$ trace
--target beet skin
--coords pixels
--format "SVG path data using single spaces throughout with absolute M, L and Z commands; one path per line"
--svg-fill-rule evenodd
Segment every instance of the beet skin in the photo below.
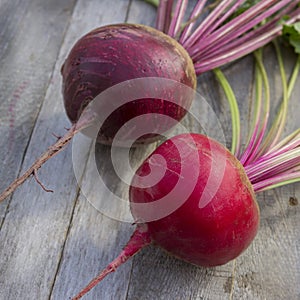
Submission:
M 61 71 L 63 78 L 63 92 L 65 108 L 69 118 L 73 123 L 77 121 L 84 107 L 101 92 L 119 83 L 132 79 L 148 77 L 155 77 L 171 79 L 186 85 L 192 89 L 196 89 L 196 77 L 192 61 L 185 49 L 175 40 L 159 31 L 143 25 L 119 24 L 102 27 L 94 30 L 84 36 L 75 44 L 64 63 Z M 150 113 L 157 113 L 166 115 L 178 121 L 186 114 L 186 110 L 194 99 L 182 97 L 179 103 L 172 103 L 158 99 L 142 99 L 128 103 L 118 108 L 104 123 L 99 133 L 98 140 L 103 143 L 110 144 L 119 128 L 127 121 L 137 116 L 146 114 L 144 119 L 149 125 L 150 133 L 153 127 L 157 128 L 157 123 Z M 172 90 L 166 92 L 164 100 L 172 97 Z M 168 125 L 161 124 L 161 132 L 169 129 Z M 144 142 L 145 138 L 138 140 Z M 150 134 L 147 138 L 154 136 Z M 110 101 L 117 101 L 115 98 Z
M 138 170 L 133 181 L 133 185 L 130 189 L 130 199 L 134 218 L 139 222 L 143 222 L 143 216 L 147 216 L 152 213 L 155 217 L 155 211 L 151 213 L 151 208 L 147 207 L 147 211 L 137 211 L 133 205 L 135 203 L 150 203 L 162 198 L 172 190 L 179 181 L 183 165 L 191 173 L 188 177 L 182 178 L 179 191 L 198 173 L 195 186 L 190 195 L 180 207 L 163 218 L 146 222 L 150 236 L 154 242 L 171 254 L 190 263 L 206 267 L 224 264 L 238 256 L 241 252 L 247 248 L 254 238 L 257 232 L 259 224 L 259 210 L 252 186 L 241 164 L 230 152 L 217 142 L 205 136 L 198 134 L 183 134 L 170 139 L 155 150 L 146 160 Z M 214 160 L 224 159 L 224 171 L 221 176 L 220 185 L 210 190 L 205 196 L 214 196 L 204 207 L 201 207 L 200 199 L 208 180 L 210 173 L 213 177 L 221 175 L 214 172 L 219 172 L 212 165 L 212 147 L 214 152 Z M 154 187 L 136 187 L 145 175 L 149 175 L 151 168 L 160 163 L 157 155 L 161 155 L 166 161 L 167 166 L 163 177 Z M 180 192 L 174 197 L 174 201 L 179 201 L 175 197 L 181 198 Z M 184 157 L 180 158 L 180 153 L 184 153 Z M 194 162 L 196 153 L 198 162 Z M 181 146 L 179 150 L 174 143 Z M 189 142 L 191 137 L 195 143 Z

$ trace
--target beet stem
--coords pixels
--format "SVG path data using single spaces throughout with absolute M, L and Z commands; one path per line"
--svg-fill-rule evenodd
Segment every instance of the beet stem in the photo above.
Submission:
M 83 298 L 82 297 L 86 294 L 101 281 L 109 274 L 113 272 L 130 258 L 132 257 L 142 249 L 150 244 L 151 244 L 151 239 L 146 225 L 138 225 L 136 229 L 129 240 L 124 248 L 118 256 L 89 283 L 86 287 L 79 292 L 76 296 L 71 299 L 76 300 Z
M 208 0 L 203 0 L 205 1 L 198 1 L 191 14 L 188 20 L 189 20 L 187 26 L 186 25 L 180 37 L 179 42 L 183 45 L 190 35 L 193 28 L 197 19 L 203 11 L 204 8 L 207 1 Z
M 79 122 L 73 124 L 71 128 L 59 139 L 51 146 L 38 158 L 35 161 L 25 172 L 24 174 L 13 181 L 0 195 L 0 204 L 4 200 L 10 195 L 21 185 L 32 175 L 34 176 L 36 180 L 41 186 L 45 191 L 52 191 L 46 189 L 43 185 L 37 178 L 36 174 L 38 169 L 47 161 L 54 156 L 63 150 L 67 144 L 71 141 L 74 135 L 85 128 L 89 127 L 93 122 L 95 118 L 95 114 L 86 109 L 84 112 L 85 116 L 80 118 Z
M 159 7 L 158 5 L 156 24 L 156 29 L 157 29 L 165 33 L 167 33 L 170 25 L 171 19 L 172 8 L 173 4 L 173 0 L 167 1 L 169 0 L 163 0 L 159 1 Z
M 180 27 L 183 22 L 184 15 L 188 4 L 188 1 L 184 0 L 179 0 L 181 1 L 178 1 L 173 15 L 172 20 L 169 27 L 168 31 L 168 35 L 176 39 L 176 37 L 180 31 Z

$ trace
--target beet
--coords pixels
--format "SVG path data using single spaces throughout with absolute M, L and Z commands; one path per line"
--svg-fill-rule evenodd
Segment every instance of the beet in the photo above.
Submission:
M 188 262 L 205 267 L 224 264 L 238 256 L 241 252 L 247 248 L 254 238 L 258 229 L 259 219 L 259 210 L 252 186 L 240 162 L 230 152 L 217 142 L 203 135 L 195 134 L 183 134 L 175 137 L 164 143 L 154 151 L 152 155 L 147 159 L 137 171 L 130 189 L 130 198 L 134 219 L 139 222 L 150 215 L 153 220 L 147 223 L 149 233 L 155 243 L 171 254 Z M 180 185 L 177 190 L 182 191 L 197 173 L 199 173 L 191 194 L 187 199 L 182 198 L 182 192 L 177 194 L 173 200 L 183 204 L 173 212 L 162 218 L 155 218 L 159 214 L 155 211 L 151 211 L 151 205 L 147 205 L 142 208 L 135 209 L 134 203 L 152 203 L 164 197 L 173 190 L 176 184 Z M 153 187 L 142 188 L 143 177 L 149 173 L 150 166 L 157 163 L 157 154 L 165 159 L 167 164 L 164 177 Z M 214 166 L 213 159 L 226 165 L 221 175 L 213 174 L 215 190 L 211 190 L 204 196 L 212 199 L 201 198 L 208 183 L 209 177 L 212 173 L 219 172 Z M 184 177 L 182 181 L 178 184 L 184 167 L 189 177 Z M 195 161 L 194 155 L 197 154 L 199 162 Z M 165 203 L 161 204 L 163 211 Z M 154 204 L 155 209 L 160 209 Z M 181 153 L 185 153 L 183 158 Z
M 196 89 L 196 76 L 192 60 L 184 48 L 176 41 L 167 35 L 155 29 L 143 25 L 123 24 L 116 24 L 95 29 L 84 36 L 76 43 L 70 52 L 61 70 L 63 78 L 63 92 L 65 108 L 69 118 L 74 124 L 79 118 L 85 106 L 99 94 L 111 87 L 122 82 L 137 78 L 154 77 L 172 79 L 193 89 Z M 178 121 L 183 118 L 191 104 L 192 98 L 181 97 L 179 103 L 175 103 L 172 89 L 165 91 L 164 99 L 145 98 L 136 100 L 121 106 L 110 115 L 101 127 L 98 137 L 98 142 L 110 145 L 116 133 L 127 121 L 137 116 L 143 115 L 149 129 L 156 128 L 158 124 L 151 114 L 156 113 L 166 115 Z M 140 137 L 137 142 L 146 142 L 153 139 L 155 134 Z M 159 131 L 164 132 L 172 125 L 166 124 L 159 124 Z M 111 99 L 111 101 L 118 101 L 118 99 Z
M 106 276 L 143 248 L 152 243 L 159 246 L 170 254 L 190 263 L 200 266 L 209 267 L 224 264 L 237 257 L 248 247 L 255 237 L 259 226 L 259 209 L 252 186 L 242 165 L 226 148 L 216 141 L 200 134 L 182 134 L 171 138 L 159 146 L 144 162 L 137 171 L 132 181 L 129 194 L 131 209 L 137 227 L 131 238 L 118 257 L 103 270 L 96 278 L 73 299 L 79 299 L 98 283 Z M 149 187 L 149 182 L 158 179 L 157 183 Z M 191 190 L 190 181 L 195 185 Z M 161 179 L 161 169 L 165 173 Z M 219 168 L 215 169 L 215 164 L 219 164 Z M 177 188 L 177 193 L 174 194 L 173 190 Z M 166 196 L 172 193 L 171 198 Z

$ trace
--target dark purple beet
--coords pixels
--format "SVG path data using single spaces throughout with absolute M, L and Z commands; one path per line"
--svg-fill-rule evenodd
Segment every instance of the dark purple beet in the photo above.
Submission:
M 101 92 L 119 83 L 132 79 L 148 77 L 157 77 L 171 79 L 186 85 L 192 89 L 196 89 L 196 77 L 192 61 L 185 49 L 175 40 L 159 31 L 143 25 L 119 24 L 102 27 L 94 30 L 81 38 L 74 46 L 68 56 L 61 70 L 63 78 L 63 92 L 65 108 L 69 118 L 73 123 L 77 121 L 84 107 Z M 157 122 L 150 113 L 158 113 L 169 116 L 179 122 L 187 112 L 183 107 L 188 108 L 193 100 L 190 96 L 185 98 L 175 103 L 159 99 L 144 98 L 121 106 L 110 115 L 103 124 L 98 136 L 98 141 L 105 144 L 110 144 L 118 130 L 126 122 L 134 117 L 146 114 L 144 119 L 149 129 L 158 126 Z M 173 90 L 166 90 L 164 98 L 173 101 Z M 159 124 L 159 131 L 163 132 L 171 126 L 167 121 L 165 124 Z M 143 142 L 151 140 L 155 134 L 142 137 L 138 142 Z

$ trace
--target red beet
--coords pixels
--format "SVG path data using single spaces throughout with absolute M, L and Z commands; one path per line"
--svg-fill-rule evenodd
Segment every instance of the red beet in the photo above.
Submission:
M 257 232 L 259 224 L 259 209 L 252 186 L 241 164 L 230 152 L 217 142 L 203 135 L 197 134 L 181 134 L 168 140 L 158 147 L 145 161 L 137 171 L 133 179 L 130 189 L 130 196 L 131 210 L 137 224 L 137 229 L 119 256 L 94 280 L 73 299 L 79 299 L 107 275 L 144 247 L 151 243 L 158 245 L 169 253 L 181 259 L 196 265 L 208 267 L 224 264 L 238 256 L 247 248 L 254 238 Z M 169 198 L 165 197 L 176 187 L 177 193 Z M 158 178 L 158 183 L 148 187 L 150 181 Z M 194 183 L 191 190 L 190 182 Z M 160 180 L 162 169 L 164 173 Z
M 148 77 L 167 78 L 184 84 L 191 88 L 196 89 L 196 76 L 192 60 L 186 51 L 178 42 L 167 35 L 155 29 L 143 25 L 123 24 L 116 24 L 95 29 L 84 36 L 76 43 L 70 52 L 61 70 L 63 78 L 63 92 L 65 108 L 69 118 L 73 123 L 77 121 L 81 114 L 84 107 L 100 93 L 119 83 L 132 79 Z M 169 89 L 165 91 L 164 99 L 169 99 L 173 103 L 164 100 L 145 98 L 130 102 L 120 107 L 111 114 L 101 127 L 98 137 L 99 142 L 107 144 L 111 143 L 117 131 L 128 121 L 137 116 L 143 115 L 149 129 L 156 128 L 158 124 L 151 114 L 156 113 L 166 115 L 178 121 L 182 119 L 190 105 L 193 99 L 186 97 L 177 97 L 181 101 L 173 104 L 174 90 Z M 170 129 L 171 124 L 159 124 L 159 131 L 163 132 Z M 139 139 L 139 142 L 144 142 L 148 138 L 152 138 L 155 134 Z M 118 99 L 111 99 L 111 101 L 118 101 Z M 107 106 L 111 104 L 108 100 Z
M 156 163 L 155 155 L 159 155 L 166 159 L 167 166 L 165 175 L 155 186 L 144 188 L 130 186 L 130 202 L 135 203 L 150 203 L 162 198 L 172 190 L 178 182 L 183 167 L 187 169 L 188 177 L 184 177 L 179 185 L 181 192 L 195 174 L 199 173 L 191 194 L 183 204 L 173 212 L 165 217 L 147 223 L 149 233 L 155 243 L 170 253 L 188 262 L 202 266 L 213 266 L 226 263 L 239 255 L 251 243 L 257 232 L 259 221 L 259 211 L 254 192 L 241 163 L 219 143 L 205 136 L 197 134 L 179 135 L 161 145 L 142 165 L 136 173 L 133 184 L 137 185 L 149 171 L 150 166 Z M 205 196 L 212 199 L 201 198 L 211 174 L 213 177 L 215 190 L 210 190 Z M 141 220 L 145 214 L 149 214 L 149 207 L 145 207 L 148 211 L 137 211 L 133 205 L 132 210 L 133 215 L 136 220 Z M 225 167 L 223 174 L 215 174 L 216 170 L 213 160 L 223 161 Z M 199 163 L 194 159 L 195 153 L 198 155 Z M 180 153 L 185 153 L 184 158 L 180 157 Z M 152 211 L 153 219 L 157 213 Z

